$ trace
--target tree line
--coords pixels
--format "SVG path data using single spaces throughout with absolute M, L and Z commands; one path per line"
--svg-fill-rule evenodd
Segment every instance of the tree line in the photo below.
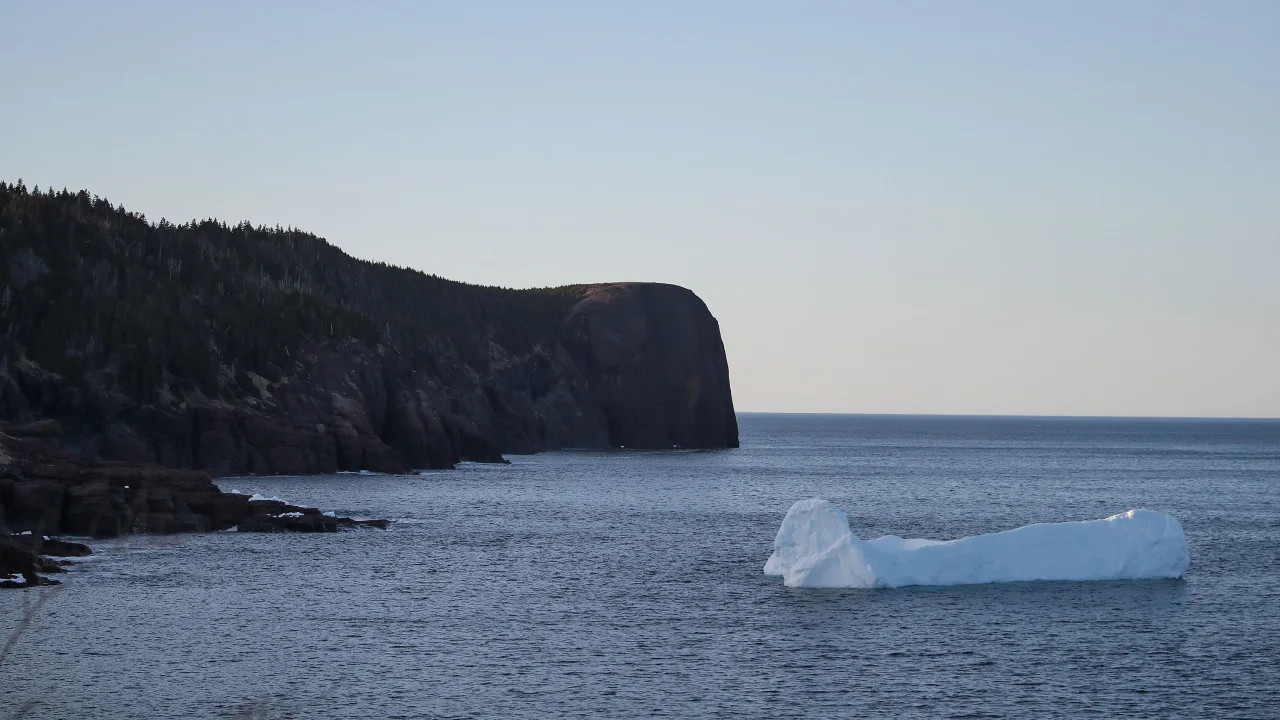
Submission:
M 0 273 L 8 273 L 0 299 L 0 363 L 32 362 L 69 380 L 149 404 L 197 392 L 209 398 L 237 398 L 251 391 L 250 372 L 273 381 L 294 373 L 303 344 L 309 340 L 352 340 L 402 353 L 421 371 L 442 375 L 463 372 L 463 365 L 483 375 L 492 371 L 492 342 L 512 354 L 525 354 L 553 336 L 578 295 L 572 288 L 521 290 L 471 285 L 405 268 L 354 259 L 322 238 L 291 227 L 269 227 L 207 219 L 175 224 L 163 219 L 155 222 L 88 192 L 32 188 L 0 181 Z

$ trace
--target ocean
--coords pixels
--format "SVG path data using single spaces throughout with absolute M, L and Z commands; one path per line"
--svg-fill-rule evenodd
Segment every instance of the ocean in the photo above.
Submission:
M 59 588 L 0 592 L 0 629 L 18 633 L 0 667 L 0 717 L 56 718 L 783 717 L 1280 717 L 1280 421 L 1161 419 L 939 417 L 741 414 L 741 449 L 710 451 L 561 451 L 415 476 L 359 475 L 225 478 L 218 484 L 356 516 L 395 519 L 389 531 L 363 529 L 328 535 L 215 533 L 93 542 L 97 555 L 73 569 Z M 945 539 L 1048 521 L 1095 519 L 1137 507 L 1172 513 L 1185 527 L 1192 562 L 1184 580 L 1030 583 L 864 590 L 791 589 L 762 572 L 780 522 L 794 500 L 817 496 L 837 504 L 863 539 L 886 534 Z

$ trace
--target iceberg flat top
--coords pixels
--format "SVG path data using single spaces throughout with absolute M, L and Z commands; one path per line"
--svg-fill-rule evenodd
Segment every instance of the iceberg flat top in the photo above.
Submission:
M 1033 524 L 1011 530 L 944 541 L 887 536 L 864 541 L 853 535 L 843 512 L 824 499 L 798 500 L 789 510 L 775 538 L 774 551 L 765 566 L 765 574 L 780 575 L 789 587 L 887 588 L 915 585 L 951 585 L 1043 580 L 1099 580 L 1177 578 L 1186 572 L 1190 556 L 1182 528 L 1176 517 L 1149 510 L 1132 510 L 1099 520 Z

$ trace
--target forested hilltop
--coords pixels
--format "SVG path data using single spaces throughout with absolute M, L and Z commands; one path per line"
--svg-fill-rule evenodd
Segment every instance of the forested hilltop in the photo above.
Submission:
M 680 287 L 652 284 L 617 284 L 522 290 L 474 286 L 394 266 L 357 260 L 309 232 L 211 220 L 157 224 L 87 192 L 29 190 L 20 183 L 0 183 L 0 353 L 0 419 L 16 423 L 51 418 L 62 424 L 64 446 L 89 456 L 205 468 L 217 473 L 296 472 L 448 466 L 461 459 L 497 460 L 502 452 L 531 452 L 558 447 L 736 447 L 737 433 L 719 327 L 700 299 Z

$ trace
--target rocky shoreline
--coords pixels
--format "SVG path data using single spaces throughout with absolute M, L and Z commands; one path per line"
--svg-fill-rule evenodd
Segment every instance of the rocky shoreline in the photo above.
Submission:
M 720 325 L 702 299 L 685 287 L 653 282 L 619 282 L 521 289 L 473 285 L 350 256 L 314 233 L 215 221 L 156 224 L 88 192 L 47 191 L 0 183 L 0 276 L 8 279 L 0 303 L 4 341 L 0 346 L 0 577 L 5 585 L 37 585 L 58 569 L 56 536 L 107 538 L 130 533 L 158 534 L 217 530 L 327 532 L 368 523 L 282 502 L 220 491 L 210 478 L 239 475 L 303 475 L 365 470 L 401 474 L 416 468 L 445 469 L 464 461 L 503 463 L 505 456 L 565 448 L 734 448 L 740 443 Z
M 54 559 L 89 555 L 89 546 L 61 539 L 57 536 L 108 538 L 134 533 L 164 534 L 235 529 L 244 532 L 336 532 L 342 528 L 365 527 L 386 528 L 386 520 L 356 520 L 277 500 L 221 491 L 207 472 L 169 468 L 152 464 L 100 461 L 67 455 L 56 450 L 58 424 L 45 422 L 34 425 L 0 428 L 0 588 L 18 588 L 58 583 L 46 575 L 64 572 L 65 560 Z

